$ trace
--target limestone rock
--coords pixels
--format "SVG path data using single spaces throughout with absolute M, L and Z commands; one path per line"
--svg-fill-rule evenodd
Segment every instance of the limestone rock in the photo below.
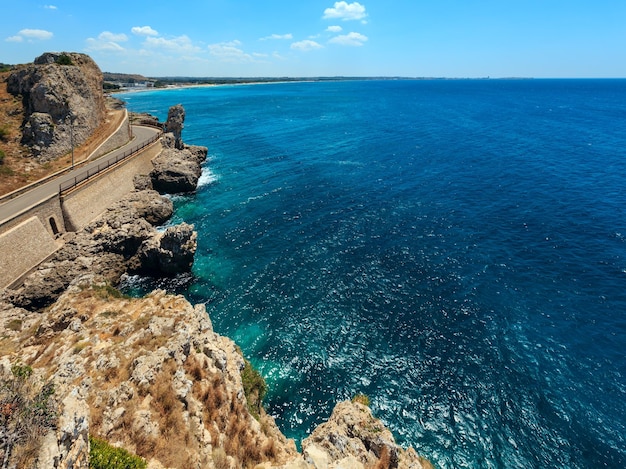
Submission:
M 51 304 L 77 277 L 90 273 L 98 274 L 114 284 L 118 282 L 122 274 L 130 270 L 148 270 L 142 266 L 143 258 L 155 265 L 156 273 L 174 274 L 190 270 L 196 247 L 196 235 L 188 225 L 170 227 L 162 234 L 151 225 L 163 223 L 170 217 L 173 209 L 171 200 L 164 198 L 155 191 L 139 191 L 132 193 L 105 211 L 101 216 L 78 233 L 67 235 L 65 245 L 47 262 L 42 264 L 24 280 L 23 286 L 14 291 L 8 291 L 5 296 L 14 305 L 31 310 L 37 310 Z M 152 256 L 163 255 L 163 260 L 155 260 L 149 256 L 137 257 L 143 245 L 153 246 Z
M 29 144 L 36 154 L 40 154 L 46 150 L 54 141 L 54 137 L 55 125 L 50 114 L 39 112 L 33 112 L 29 117 L 23 129 L 23 140 L 30 143 Z M 67 150 L 70 150 L 69 146 L 71 142 L 68 142 L 68 146 Z
M 179 150 L 164 148 L 162 152 L 153 160 L 154 169 L 150 174 L 152 181 L 153 187 L 160 192 L 171 193 L 190 192 L 196 190 L 198 182 L 202 169 L 194 154 L 185 150 Z
M 427 461 L 417 455 L 411 448 L 405 450 L 396 444 L 392 434 L 378 419 L 374 418 L 368 406 L 348 401 L 337 403 L 329 420 L 317 427 L 309 437 L 302 441 L 303 454 L 306 460 L 317 468 L 326 467 L 330 468 L 349 467 L 383 467 L 409 469 L 428 469 L 432 467 Z
M 133 185 L 135 189 L 139 191 L 146 190 L 153 190 L 152 181 L 149 175 L 139 174 L 134 176 L 133 181 Z
M 174 136 L 175 142 L 175 148 L 181 150 L 185 147 L 182 140 L 182 130 L 184 126 L 185 111 L 182 105 L 179 104 L 171 107 L 168 112 L 168 116 L 165 127 L 167 132 L 171 132 Z
M 144 219 L 153 225 L 161 225 L 171 218 L 173 211 L 173 203 L 170 199 L 160 196 L 155 190 L 147 189 L 130 193 L 124 200 L 128 202 L 135 210 L 138 216 Z
M 7 90 L 13 95 L 22 97 L 25 109 L 25 120 L 22 143 L 31 147 L 33 154 L 42 161 L 47 161 L 68 152 L 73 138 L 74 146 L 83 143 L 94 131 L 104 119 L 106 114 L 105 101 L 102 89 L 103 80 L 101 71 L 92 59 L 87 55 L 78 53 L 46 53 L 36 59 L 34 64 L 22 66 L 12 73 L 7 80 Z M 72 64 L 65 64 L 68 60 Z
M 184 223 L 169 227 L 161 234 L 151 238 L 144 242 L 137 255 L 139 266 L 134 270 L 156 276 L 160 274 L 173 275 L 190 271 L 197 245 L 197 233 L 193 230 L 194 226 Z
M 281 434 L 270 416 L 261 415 L 261 424 L 251 416 L 246 405 L 241 374 L 244 361 L 233 341 L 214 333 L 204 305 L 192 306 L 183 296 L 173 296 L 158 290 L 141 299 L 103 297 L 101 281 L 92 275 L 76 279 L 50 309 L 40 314 L 43 327 L 3 341 L 3 349 L 16 351 L 0 361 L 0 367 L 7 369 L 20 358 L 28 356 L 33 368 L 50 379 L 54 385 L 56 399 L 62 404 L 56 432 L 47 436 L 35 467 L 89 467 L 82 464 L 88 434 L 95 435 L 138 454 L 150 461 L 150 467 L 185 468 L 214 467 L 213 461 L 231 461 L 231 467 L 253 467 L 258 463 L 269 462 L 275 466 L 296 458 L 295 445 Z M 83 325 L 78 333 L 70 327 L 76 319 Z

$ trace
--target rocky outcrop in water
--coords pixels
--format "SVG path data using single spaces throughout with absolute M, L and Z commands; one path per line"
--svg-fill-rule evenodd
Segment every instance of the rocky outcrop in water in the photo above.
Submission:
M 122 274 L 129 271 L 147 273 L 154 276 L 169 275 L 190 271 L 196 247 L 196 235 L 191 225 L 184 224 L 170 227 L 164 232 L 159 232 L 154 226 L 164 223 L 172 214 L 173 208 L 171 200 L 163 197 L 155 191 L 139 191 L 132 193 L 108 209 L 99 217 L 79 232 L 66 234 L 64 246 L 47 262 L 40 265 L 38 269 L 28 276 L 20 288 L 6 293 L 10 301 L 18 306 L 33 310 L 39 309 L 52 303 L 68 286 L 78 276 L 90 273 L 99 275 L 113 283 L 117 283 Z
M 47 161 L 70 151 L 72 140 L 75 146 L 84 142 L 97 128 L 106 116 L 105 101 L 102 89 L 102 73 L 94 61 L 88 55 L 77 53 L 46 53 L 36 59 L 34 63 L 20 67 L 10 75 L 7 81 L 7 91 L 16 96 L 21 96 L 25 110 L 22 143 L 30 148 L 35 156 L 42 161 Z
M 202 171 L 202 164 L 206 159 L 208 151 L 207 147 L 187 145 L 182 142 L 181 135 L 185 113 L 181 105 L 171 107 L 168 114 L 168 120 L 165 126 L 168 131 L 162 138 L 163 151 L 153 161 L 154 168 L 149 175 L 154 189 L 163 193 L 172 193 L 191 192 L 196 190 Z
M 421 457 L 411 448 L 405 450 L 396 444 L 393 436 L 380 420 L 374 418 L 369 407 L 357 402 L 344 401 L 336 405 L 329 420 L 316 428 L 311 435 L 302 442 L 303 454 L 305 459 L 317 468 L 364 468 L 377 467 L 407 469 L 432 469 L 432 465 L 428 461 Z
M 174 148 L 180 150 L 184 149 L 184 144 L 182 140 L 182 132 L 184 125 L 185 111 L 182 105 L 178 104 L 169 108 L 167 122 L 166 120 L 165 128 L 167 133 L 172 133 L 175 141 Z

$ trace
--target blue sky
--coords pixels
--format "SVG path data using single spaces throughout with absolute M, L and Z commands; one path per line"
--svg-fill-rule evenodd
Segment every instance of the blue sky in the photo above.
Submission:
M 326 0 L 256 0 L 150 1 L 138 0 L 94 2 L 87 0 L 46 0 L 42 2 L 2 0 L 0 23 L 0 63 L 27 63 L 45 51 L 75 51 L 90 54 L 103 71 L 143 74 L 149 76 L 328 76 L 529 77 L 626 77 L 626 0 L 363 0 L 358 2 Z

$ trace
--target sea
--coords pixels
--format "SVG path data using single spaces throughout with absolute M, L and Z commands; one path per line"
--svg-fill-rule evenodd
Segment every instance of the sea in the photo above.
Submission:
M 626 80 L 487 79 L 483 80 L 378 80 L 281 83 L 186 88 L 121 94 L 130 111 L 152 113 L 164 121 L 170 106 L 181 103 L 186 111 L 183 141 L 208 147 L 209 153 L 197 193 L 173 196 L 176 211 L 171 223 L 189 222 L 198 230 L 198 247 L 192 274 L 171 279 L 126 277 L 123 287 L 136 295 L 158 286 L 186 296 L 192 302 L 205 304 L 216 331 L 235 340 L 269 384 L 265 406 L 283 432 L 298 443 L 328 417 L 336 403 L 362 393 L 369 397 L 371 410 L 391 429 L 400 445 L 413 447 L 440 468 L 626 468 Z

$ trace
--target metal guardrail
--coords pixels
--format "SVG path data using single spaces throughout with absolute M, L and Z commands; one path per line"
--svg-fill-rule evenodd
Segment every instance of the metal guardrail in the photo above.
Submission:
M 126 159 L 153 143 L 161 137 L 161 132 L 139 145 L 131 148 L 120 155 L 107 159 L 96 166 L 80 173 L 74 177 L 60 183 L 59 186 L 59 195 L 60 195 L 74 188 L 80 184 L 92 178 L 101 172 Z

